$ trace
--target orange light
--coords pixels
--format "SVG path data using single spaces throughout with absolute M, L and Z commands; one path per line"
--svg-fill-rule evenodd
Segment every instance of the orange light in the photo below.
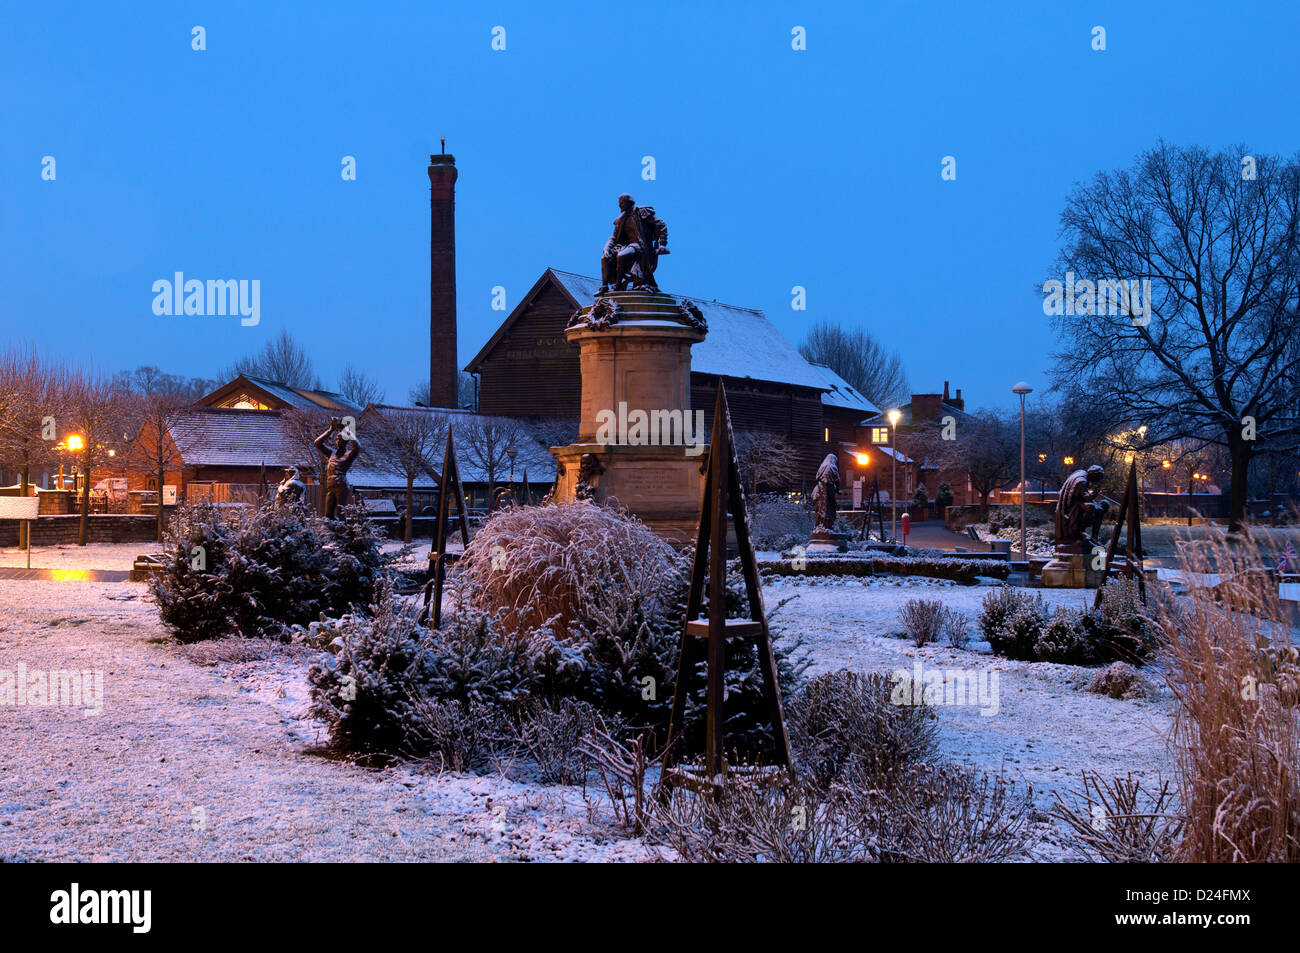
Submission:
M 1170 469 L 1172 465 L 1169 460 L 1164 460 L 1161 465 L 1163 469 Z
M 866 453 L 857 453 L 855 457 L 857 464 L 864 467 L 868 465 L 870 461 L 869 455 Z
M 1045 462 L 1047 455 L 1044 453 L 1040 453 L 1038 456 L 1038 460 L 1040 463 Z
M 67 439 L 67 448 L 74 451 L 84 449 L 84 442 L 82 437 L 76 434 L 72 434 Z
M 1068 466 L 1069 465 L 1073 465 L 1075 461 L 1072 456 L 1066 456 L 1063 460 L 1064 464 Z

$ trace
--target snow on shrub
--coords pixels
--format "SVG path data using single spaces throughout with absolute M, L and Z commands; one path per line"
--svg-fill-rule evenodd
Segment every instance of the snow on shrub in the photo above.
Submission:
M 937 719 L 930 705 L 893 705 L 893 680 L 884 673 L 865 674 L 844 669 L 811 678 L 787 703 L 790 740 L 799 772 L 806 773 L 821 786 L 846 777 L 868 786 L 886 787 L 914 765 L 934 757 L 937 751 Z
M 781 551 L 809 542 L 813 529 L 813 517 L 807 506 L 780 494 L 761 494 L 746 500 L 754 549 L 762 551 Z
M 1123 662 L 1115 662 L 1104 669 L 1097 672 L 1090 681 L 1086 688 L 1088 692 L 1107 695 L 1111 698 L 1129 700 L 1149 697 L 1154 694 L 1153 689 L 1135 668 Z
M 237 521 L 208 504 L 184 506 L 170 526 L 167 557 L 162 571 L 149 578 L 151 595 L 159 607 L 161 621 L 183 643 L 230 635 L 281 637 L 287 629 L 306 625 L 323 614 L 336 616 L 372 601 L 376 582 L 384 575 L 388 559 L 379 550 L 382 539 L 359 506 L 341 508 L 337 520 L 326 520 L 300 509 L 260 507 Z
M 1041 595 L 1031 596 L 1023 590 L 1010 586 L 1000 586 L 987 594 L 983 600 L 979 624 L 994 653 L 1013 659 L 1032 661 L 1036 659 L 1035 647 L 1047 620 L 1047 610 Z
M 905 629 L 915 645 L 921 647 L 937 639 L 944 621 L 945 607 L 941 601 L 912 598 L 906 601 L 900 610 L 899 617 Z
M 980 576 L 1006 580 L 1009 574 L 1009 565 L 1006 561 L 983 558 L 970 559 L 923 556 L 872 556 L 868 557 L 806 558 L 798 562 L 791 560 L 770 560 L 759 563 L 762 574 L 794 577 L 849 576 L 863 577 L 878 575 L 920 576 L 945 579 L 969 585 L 976 584 Z

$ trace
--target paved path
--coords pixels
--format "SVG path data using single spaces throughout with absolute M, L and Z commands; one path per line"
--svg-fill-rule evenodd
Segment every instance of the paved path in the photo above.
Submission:
M 34 580 L 80 582 L 116 582 L 127 581 L 130 577 L 130 572 L 126 570 L 68 569 L 55 569 L 0 567 L 0 579 Z
M 942 522 L 937 520 L 913 524 L 906 541 L 909 546 L 933 548 L 952 551 L 959 547 L 973 551 L 988 552 L 988 543 L 975 543 L 968 535 L 949 531 Z

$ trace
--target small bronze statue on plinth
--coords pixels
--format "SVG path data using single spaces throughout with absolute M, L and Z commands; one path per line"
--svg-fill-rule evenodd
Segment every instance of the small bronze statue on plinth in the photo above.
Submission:
M 327 456 L 324 485 L 324 515 L 328 518 L 334 518 L 338 508 L 351 502 L 351 490 L 347 480 L 347 473 L 360 451 L 358 440 L 347 438 L 347 431 L 338 417 L 331 418 L 329 429 L 324 432 L 313 442 L 318 451 Z M 326 443 L 338 431 L 338 435 L 334 448 L 330 449 Z
M 837 518 L 837 496 L 840 482 L 837 455 L 828 452 L 818 469 L 815 487 L 812 496 L 814 515 L 814 529 L 807 552 L 844 552 L 847 548 L 847 534 L 834 532 L 834 528 Z
M 305 498 L 305 484 L 301 481 L 298 468 L 294 466 L 285 467 L 285 478 L 277 486 L 274 502 L 275 508 L 293 508 L 301 505 Z
M 617 198 L 621 213 L 614 221 L 614 232 L 603 248 L 601 260 L 601 286 L 596 295 L 604 295 L 611 290 L 620 291 L 631 289 L 655 293 L 660 292 L 655 280 L 655 273 L 659 256 L 669 254 L 666 223 L 657 217 L 653 208 L 636 206 L 632 197 L 625 193 Z

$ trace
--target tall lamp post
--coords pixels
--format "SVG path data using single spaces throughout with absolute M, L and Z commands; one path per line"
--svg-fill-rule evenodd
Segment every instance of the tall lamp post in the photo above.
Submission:
M 1028 561 L 1026 527 L 1026 493 L 1025 470 L 1025 396 L 1033 390 L 1025 381 L 1017 383 L 1011 390 L 1020 397 L 1020 505 L 1021 512 L 1020 519 L 1021 548 L 1023 558 Z
M 888 416 L 891 426 L 890 436 L 891 446 L 891 537 L 897 541 L 896 516 L 896 476 L 898 447 L 897 440 L 897 424 L 902 415 L 898 409 L 889 411 Z

